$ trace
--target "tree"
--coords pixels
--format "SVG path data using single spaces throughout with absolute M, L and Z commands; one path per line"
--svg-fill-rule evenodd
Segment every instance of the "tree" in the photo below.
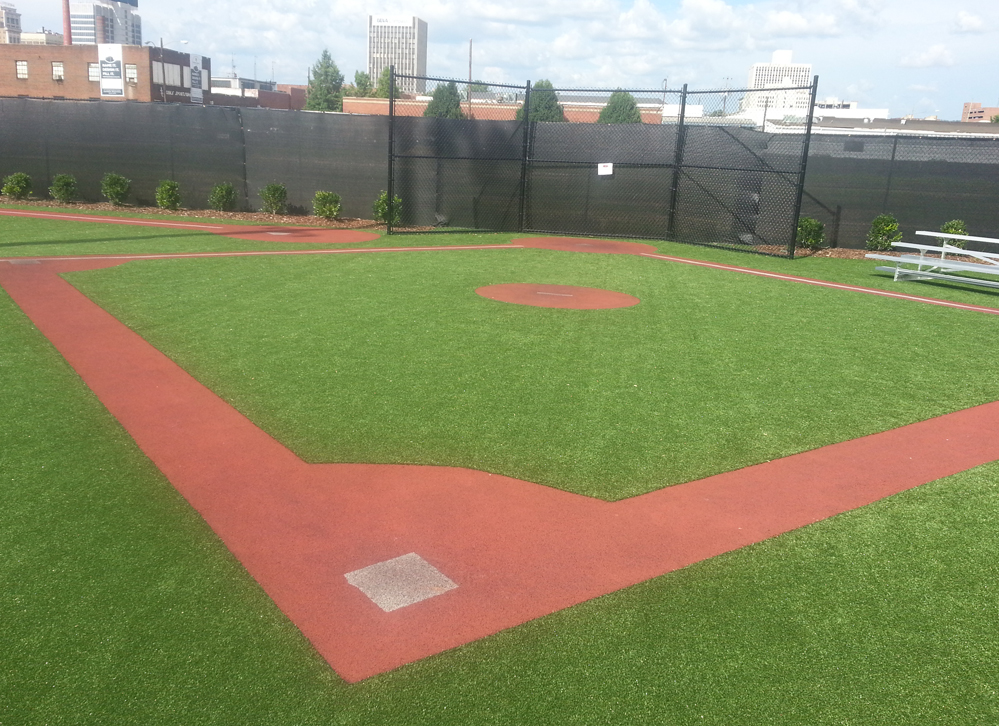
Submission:
M 558 103 L 557 96 L 550 81 L 541 79 L 531 88 L 530 107 L 530 121 L 553 122 L 565 122 L 564 107 Z M 523 105 L 517 110 L 515 118 L 519 121 L 524 118 Z
M 354 83 L 355 93 L 360 97 L 366 97 L 372 95 L 374 90 L 372 84 L 370 76 L 367 72 L 360 71 L 356 71 L 354 75 Z
M 630 93 L 621 90 L 617 90 L 612 93 L 605 107 L 601 111 L 596 123 L 609 124 L 641 123 L 641 116 L 634 98 Z
M 990 118 L 990 122 L 993 123 L 999 124 L 999 115 L 995 115 Z
M 435 89 L 431 100 L 423 114 L 424 117 L 430 117 L 460 119 L 464 119 L 465 115 L 461 109 L 461 97 L 454 81 L 439 85 Z
M 344 78 L 328 51 L 324 49 L 319 60 L 315 63 L 310 72 L 305 109 L 319 111 L 342 111 L 342 89 Z
M 390 98 L 390 67 L 385 67 L 382 71 L 379 77 L 376 88 L 373 95 L 378 98 Z M 399 99 L 400 93 L 398 87 L 396 84 L 395 97 Z

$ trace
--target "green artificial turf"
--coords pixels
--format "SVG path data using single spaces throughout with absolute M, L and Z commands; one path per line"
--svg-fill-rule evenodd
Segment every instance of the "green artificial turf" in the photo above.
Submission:
M 982 467 L 581 605 L 351 686 L 342 682 L 316 654 L 5 295 L 0 295 L 0 381 L 6 396 L 0 411 L 0 548 L 0 634 L 0 723 L 5 724 L 421 724 L 932 724 L 993 724 L 999 721 L 995 534 L 999 526 L 999 463 Z
M 999 374 L 992 355 L 999 332 L 999 317 L 622 255 L 599 255 L 533 250 L 477 251 L 144 262 L 68 276 L 72 282 L 306 460 L 316 462 L 410 463 L 467 466 L 613 500 L 896 427 L 999 398 Z M 643 301 L 633 308 L 587 311 L 545 309 L 495 302 L 475 295 L 476 287 L 509 282 L 551 283 L 603 288 L 633 294 Z

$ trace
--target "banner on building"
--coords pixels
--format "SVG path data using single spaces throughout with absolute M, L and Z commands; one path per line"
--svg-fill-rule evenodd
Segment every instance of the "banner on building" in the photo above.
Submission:
M 97 44 L 100 73 L 100 90 L 101 96 L 118 97 L 124 97 L 124 71 L 122 44 Z
M 202 72 L 202 56 L 191 54 L 190 59 L 191 102 L 201 104 L 204 102 L 203 97 Z

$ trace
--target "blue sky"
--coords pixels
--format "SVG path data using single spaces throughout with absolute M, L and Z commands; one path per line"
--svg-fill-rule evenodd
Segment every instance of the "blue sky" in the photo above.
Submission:
M 307 69 L 327 47 L 348 79 L 364 68 L 367 14 L 417 15 L 429 23 L 428 73 L 435 76 L 467 77 L 468 39 L 474 38 L 474 75 L 487 81 L 516 83 L 547 78 L 559 86 L 659 87 L 667 76 L 671 87 L 687 82 L 693 88 L 721 87 L 729 77 L 733 86 L 745 85 L 751 63 L 769 60 L 773 49 L 793 49 L 795 62 L 811 63 L 820 80 L 820 97 L 834 96 L 870 107 L 889 109 L 893 117 L 909 114 L 959 119 L 963 101 L 978 101 L 987 106 L 999 106 L 999 3 L 994 0 L 824 0 L 746 2 L 738 0 L 428 0 L 416 3 L 387 0 L 372 5 L 355 0 L 214 0 L 208 4 L 191 0 L 139 0 L 145 39 L 210 56 L 216 71 L 229 71 L 233 59 L 239 75 L 252 76 L 255 61 L 258 76 L 290 83 L 305 83 Z M 61 28 L 60 0 L 15 0 L 25 29 Z

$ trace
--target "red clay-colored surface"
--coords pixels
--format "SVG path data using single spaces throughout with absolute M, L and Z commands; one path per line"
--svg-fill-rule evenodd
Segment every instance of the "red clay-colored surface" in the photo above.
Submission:
M 613 503 L 609 503 L 502 476 L 458 468 L 305 463 L 59 277 L 58 272 L 114 266 L 122 258 L 0 262 L 0 283 L 179 491 L 193 505 L 270 596 L 345 680 L 359 680 L 555 611 L 998 458 L 999 401 L 913 425 Z M 386 614 L 345 581 L 345 573 L 414 551 L 460 585 L 443 595 Z M 710 267 L 909 299 L 920 298 L 706 263 Z
M 515 242 L 525 247 L 564 251 L 600 253 L 611 254 L 639 254 L 656 252 L 656 247 L 645 244 L 584 238 L 548 237 L 519 239 Z
M 0 282 L 173 484 L 197 510 L 277 604 L 345 680 L 356 681 L 615 590 L 999 458 L 999 402 L 977 407 L 914 425 L 610 504 L 507 477 L 454 468 L 352 464 L 307 465 L 57 275 L 62 271 L 112 266 L 116 260 L 0 264 Z M 345 581 L 344 573 L 414 551 L 460 585 L 457 590 L 386 614 Z
M 0 210 L 1 215 L 29 217 L 45 219 L 109 223 L 142 226 L 152 226 L 210 232 L 233 238 L 266 242 L 308 243 L 317 244 L 352 244 L 377 240 L 381 235 L 357 230 L 304 227 L 228 225 L 224 224 L 141 219 L 68 213 L 36 212 L 21 210 Z
M 641 303 L 639 298 L 622 293 L 596 288 L 574 286 L 519 283 L 493 285 L 479 288 L 475 292 L 480 296 L 497 301 L 538 307 L 587 310 L 630 307 Z

